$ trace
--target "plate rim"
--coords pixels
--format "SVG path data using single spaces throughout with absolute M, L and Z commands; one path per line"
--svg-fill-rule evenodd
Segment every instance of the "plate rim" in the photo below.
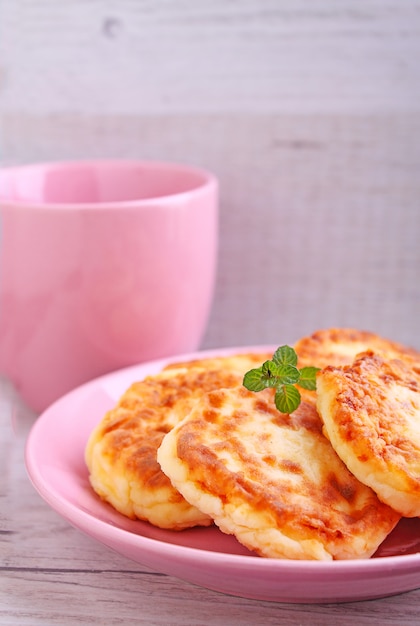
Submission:
M 418 572 L 420 577 L 420 553 L 400 554 L 367 559 L 356 559 L 325 561 L 274 559 L 265 559 L 250 555 L 235 554 L 203 549 L 198 547 L 165 542 L 157 538 L 144 536 L 141 532 L 137 534 L 103 520 L 73 503 L 45 481 L 36 458 L 36 448 L 38 439 L 49 425 L 57 429 L 60 420 L 55 413 L 63 406 L 84 393 L 116 378 L 127 379 L 135 372 L 140 373 L 158 369 L 169 363 L 246 352 L 269 352 L 277 349 L 271 344 L 258 344 L 249 346 L 232 346 L 202 350 L 160 358 L 116 370 L 84 383 L 58 399 L 37 417 L 31 428 L 25 444 L 24 461 L 28 476 L 34 488 L 50 507 L 67 520 L 70 524 L 103 544 L 108 545 L 104 537 L 119 541 L 129 538 L 128 542 L 150 553 L 164 550 L 171 558 L 183 558 L 187 564 L 198 558 L 205 558 L 214 565 L 227 567 L 252 566 L 258 572 L 276 573 L 311 574 L 315 575 L 335 573 L 342 575 L 343 573 L 354 574 L 360 571 L 372 574 L 398 569 L 399 574 Z

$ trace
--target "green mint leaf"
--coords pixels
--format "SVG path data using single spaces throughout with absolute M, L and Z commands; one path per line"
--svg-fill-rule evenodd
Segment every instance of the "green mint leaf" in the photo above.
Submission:
M 265 362 L 258 368 L 253 369 L 246 373 L 243 379 L 243 385 L 250 391 L 258 392 L 270 387 L 276 389 L 275 398 L 274 397 L 276 407 L 280 412 L 289 414 L 296 410 L 299 406 L 301 401 L 301 395 L 295 384 L 305 389 L 312 390 L 316 390 L 316 374 L 319 368 L 313 367 L 305 367 L 299 370 L 297 367 L 298 359 L 297 355 L 294 349 L 289 346 L 285 345 L 278 348 L 275 352 L 272 359 Z
M 276 407 L 280 412 L 284 413 L 289 414 L 296 410 L 300 404 L 301 398 L 300 393 L 297 388 L 293 385 L 284 385 L 278 389 L 275 395 L 275 403 Z
M 246 373 L 243 380 L 243 385 L 248 389 L 252 391 L 261 391 L 266 388 L 271 387 L 277 387 L 280 383 L 277 373 L 278 367 L 271 361 L 265 361 L 261 367 L 253 369 Z
M 269 360 L 263 363 L 261 367 L 262 371 L 262 374 L 267 378 L 275 378 L 278 376 L 278 372 L 279 368 L 273 361 Z
M 280 368 L 272 361 L 265 361 L 262 366 L 262 377 L 265 383 L 265 387 L 277 387 L 280 382 L 279 376 Z
M 299 370 L 295 367 L 291 365 L 276 366 L 276 376 L 278 379 L 278 384 L 283 385 L 293 384 L 297 383 L 300 379 L 300 374 Z
M 279 365 L 289 365 L 296 366 L 298 359 L 297 355 L 294 349 L 287 345 L 279 347 L 276 351 L 273 356 L 273 362 Z
M 243 379 L 243 386 L 251 391 L 257 392 L 261 391 L 267 387 L 265 380 L 263 376 L 262 367 L 258 368 L 252 369 L 246 373 Z
M 319 368 L 313 367 L 305 367 L 300 370 L 300 377 L 298 383 L 299 386 L 305 389 L 313 391 L 316 390 L 316 374 Z

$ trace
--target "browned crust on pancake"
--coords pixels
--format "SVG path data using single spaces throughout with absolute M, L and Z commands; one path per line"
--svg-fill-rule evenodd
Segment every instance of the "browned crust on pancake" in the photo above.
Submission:
M 318 406 L 328 436 L 337 452 L 349 468 L 359 479 L 373 488 L 381 499 L 405 516 L 420 516 L 420 363 L 399 359 L 388 359 L 369 351 L 357 357 L 352 365 L 341 367 L 327 367 L 318 374 Z
M 212 522 L 197 510 L 195 518 L 190 506 L 172 485 L 157 463 L 156 452 L 165 434 L 173 428 L 189 411 L 197 399 L 207 391 L 221 387 L 231 387 L 240 384 L 245 371 L 271 356 L 265 353 L 255 354 L 245 354 L 175 363 L 166 367 L 162 372 L 135 383 L 124 393 L 115 407 L 109 411 L 91 434 L 86 449 L 86 460 L 90 473 L 91 484 L 97 493 L 126 516 L 150 521 L 156 525 L 177 530 L 196 525 L 207 525 Z M 155 499 L 159 505 L 174 505 L 172 510 L 160 513 L 154 506 Z M 145 500 L 144 508 L 140 500 Z
M 379 501 L 373 491 L 362 485 L 347 469 L 335 453 L 322 433 L 322 423 L 313 403 L 304 401 L 292 415 L 280 414 L 273 404 L 273 395 L 270 389 L 257 395 L 241 387 L 230 390 L 216 390 L 205 395 L 184 422 L 167 436 L 176 438 L 176 455 L 186 471 L 187 479 L 185 483 L 175 481 L 176 487 L 191 498 L 188 482 L 199 494 L 194 504 L 213 517 L 222 530 L 235 534 L 239 541 L 262 556 L 293 558 L 327 558 L 325 553 L 320 557 L 313 556 L 310 548 L 305 552 L 305 543 L 315 541 L 323 545 L 330 558 L 354 558 L 361 555 L 358 548 L 353 556 L 352 551 L 359 538 L 374 550 L 377 546 L 397 523 L 400 516 Z M 281 545 L 265 545 L 264 534 L 266 529 L 280 530 L 287 538 L 302 545 L 302 557 L 298 551 L 293 555 Z M 271 440 L 270 424 L 279 432 L 292 439 L 294 448 L 303 443 L 301 453 L 288 454 L 283 447 L 279 451 Z M 249 516 L 257 518 L 246 531 L 240 526 L 236 528 L 234 519 L 237 511 L 249 510 Z M 223 512 L 203 508 L 207 494 L 217 499 Z M 161 467 L 166 471 L 171 468 L 171 459 Z M 250 433 L 250 419 L 255 425 L 255 431 Z M 225 405 L 237 407 L 225 412 Z M 161 464 L 167 451 L 162 449 Z M 308 447 L 313 455 L 307 460 Z
M 106 453 L 113 464 L 124 463 L 124 467 L 140 479 L 145 488 L 152 489 L 170 485 L 168 479 L 162 472 L 156 460 L 156 452 L 163 437 L 177 423 L 177 416 L 172 416 L 170 412 L 176 407 L 179 418 L 184 417 L 190 409 L 195 398 L 208 390 L 216 388 L 222 383 L 228 387 L 238 384 L 238 376 L 230 372 L 226 372 L 189 369 L 172 377 L 147 378 L 143 381 L 134 383 L 121 398 L 117 406 L 107 414 L 100 427 L 98 436 L 107 440 Z
M 311 335 L 300 339 L 294 346 L 299 358 L 299 366 L 313 366 L 322 368 L 330 365 L 335 366 L 350 364 L 357 354 L 370 350 L 390 356 L 420 362 L 420 353 L 414 349 L 394 341 L 389 340 L 369 331 L 346 328 L 332 328 L 318 330 Z

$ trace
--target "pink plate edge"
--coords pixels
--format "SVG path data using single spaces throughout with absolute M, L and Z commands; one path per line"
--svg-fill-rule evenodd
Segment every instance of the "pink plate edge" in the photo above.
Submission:
M 60 515 L 76 528 L 119 553 L 138 563 L 209 589 L 231 595 L 274 602 L 313 603 L 347 602 L 374 599 L 405 592 L 420 587 L 420 554 L 387 556 L 376 559 L 332 562 L 288 561 L 262 559 L 251 556 L 213 552 L 192 547 L 172 544 L 135 534 L 107 523 L 72 503 L 45 481 L 37 454 L 45 430 L 58 428 L 60 409 L 75 401 L 86 392 L 117 378 L 133 382 L 132 374 L 136 373 L 135 379 L 157 371 L 169 363 L 246 352 L 268 352 L 276 350 L 273 345 L 255 345 L 205 350 L 163 358 L 122 369 L 92 380 L 68 393 L 54 403 L 43 412 L 32 427 L 25 446 L 25 464 L 31 482 L 42 498 Z

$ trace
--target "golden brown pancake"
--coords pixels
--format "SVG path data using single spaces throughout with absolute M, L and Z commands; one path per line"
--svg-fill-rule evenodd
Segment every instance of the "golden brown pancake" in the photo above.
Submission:
M 403 359 L 385 358 L 370 351 L 359 356 L 352 365 L 340 367 L 327 367 L 318 374 L 318 409 L 323 420 L 326 433 L 337 453 L 353 474 L 377 493 L 379 498 L 404 516 L 420 516 L 420 365 Z
M 294 348 L 299 358 L 299 367 L 312 366 L 323 368 L 329 365 L 336 366 L 350 364 L 357 354 L 369 350 L 392 357 L 402 358 L 420 362 L 420 353 L 412 348 L 387 339 L 368 331 L 345 328 L 332 328 L 316 331 L 312 335 L 302 338 L 296 342 Z
M 186 415 L 200 396 L 207 391 L 240 384 L 245 372 L 271 356 L 267 354 L 239 354 L 232 356 L 197 360 L 169 365 L 160 373 L 133 384 L 121 398 L 116 406 L 108 412 L 91 434 L 86 449 L 86 462 L 89 470 L 91 485 L 98 495 L 126 516 L 150 521 L 154 525 L 164 528 L 180 529 L 196 525 L 208 525 L 212 523 L 210 518 L 189 504 L 172 486 L 169 480 L 161 471 L 156 459 L 156 452 L 164 435 Z
M 187 501 L 213 519 L 223 532 L 234 535 L 241 543 L 261 556 L 275 558 L 324 560 L 366 558 L 371 556 L 400 519 L 398 514 L 380 501 L 372 490 L 361 483 L 350 473 L 322 433 L 322 424 L 313 401 L 304 401 L 292 415 L 280 414 L 275 407 L 271 388 L 255 394 L 239 386 L 235 388 L 214 390 L 202 396 L 193 407 L 189 415 L 165 436 L 158 451 L 158 460 L 163 470 Z

